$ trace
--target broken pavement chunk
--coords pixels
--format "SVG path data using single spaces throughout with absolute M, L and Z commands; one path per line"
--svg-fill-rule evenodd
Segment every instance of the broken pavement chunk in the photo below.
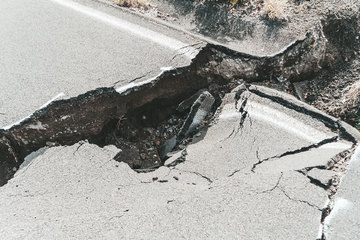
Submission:
M 181 102 L 178 106 L 176 110 L 179 112 L 183 112 L 191 108 L 194 103 L 204 91 L 203 89 L 202 89 L 198 91 L 190 97 Z
M 169 139 L 163 144 L 159 150 L 161 160 L 162 159 L 166 159 L 168 153 L 172 151 L 175 148 L 176 144 L 182 141 L 189 136 L 190 133 L 195 130 L 197 126 L 199 126 L 206 117 L 210 112 L 215 101 L 215 99 L 208 91 L 200 90 L 189 98 L 180 103 L 176 111 L 183 112 L 191 106 L 190 112 L 189 113 L 178 134 Z
M 189 114 L 181 128 L 179 133 L 178 136 L 178 141 L 181 141 L 187 137 L 188 137 L 189 133 L 190 133 L 195 130 L 195 128 L 201 124 L 201 123 L 206 117 L 210 112 L 215 101 L 215 98 L 207 91 L 203 91 L 197 99 L 192 106 Z

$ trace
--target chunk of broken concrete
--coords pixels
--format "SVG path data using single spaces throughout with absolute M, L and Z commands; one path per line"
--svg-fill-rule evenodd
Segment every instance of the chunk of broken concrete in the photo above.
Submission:
M 207 91 L 200 90 L 195 94 L 181 103 L 180 104 L 177 110 L 181 112 L 186 110 L 190 105 L 192 101 L 192 105 L 190 111 L 177 136 L 175 136 L 169 139 L 161 146 L 159 150 L 160 158 L 163 160 L 167 158 L 167 154 L 175 148 L 176 144 L 180 142 L 186 138 L 206 117 L 209 113 L 216 99 Z
M 178 142 L 181 141 L 187 137 L 190 133 L 196 129 L 206 117 L 210 112 L 215 101 L 215 98 L 207 91 L 203 91 L 199 96 L 192 106 L 189 114 L 185 121 L 180 130 L 177 138 Z
M 190 97 L 182 101 L 178 106 L 176 110 L 179 112 L 183 112 L 191 108 L 194 103 L 204 91 L 203 89 L 202 89 L 198 91 Z

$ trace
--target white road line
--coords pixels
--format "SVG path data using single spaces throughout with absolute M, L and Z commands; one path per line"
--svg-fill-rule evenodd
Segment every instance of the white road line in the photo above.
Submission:
M 72 1 L 68 0 L 50 0 L 53 2 L 76 11 L 100 21 L 121 30 L 128 32 L 144 39 L 149 40 L 157 44 L 170 49 L 178 52 L 191 59 L 195 57 L 196 53 L 196 49 L 191 47 L 187 47 L 189 45 L 177 40 L 169 37 L 157 32 L 148 29 L 121 19 L 115 17 L 97 10 L 93 9 Z M 187 50 L 190 48 L 191 51 Z
M 37 111 L 46 107 L 51 103 L 57 99 L 66 95 L 62 92 L 61 92 L 44 104 L 39 108 L 35 111 Z M 1 129 L 5 130 L 8 130 L 13 127 L 13 126 L 18 125 L 25 120 L 31 117 L 33 114 L 30 115 L 10 125 L 6 126 Z
M 144 85 L 153 81 L 163 74 L 164 72 L 169 71 L 173 69 L 173 67 L 162 67 L 161 70 L 161 72 L 156 76 L 145 80 L 140 82 L 133 82 L 115 89 L 117 92 L 121 94 L 125 92 L 131 88 L 137 87 L 143 85 Z
M 248 101 L 247 108 L 250 116 L 255 119 L 268 123 L 272 126 L 275 126 L 288 132 L 296 136 L 312 143 L 316 143 L 327 138 L 332 137 L 327 134 L 316 129 L 278 110 L 268 106 L 252 101 Z M 234 118 L 236 119 L 240 118 L 241 113 L 233 111 L 233 105 L 229 104 L 229 107 L 225 106 L 224 107 L 219 119 L 230 119 Z

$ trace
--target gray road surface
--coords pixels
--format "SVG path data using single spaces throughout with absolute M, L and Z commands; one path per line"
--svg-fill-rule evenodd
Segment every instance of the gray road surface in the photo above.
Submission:
M 0 128 L 7 126 L 26 117 L 55 97 L 66 98 L 76 96 L 99 87 L 107 87 L 123 85 L 138 77 L 145 76 L 137 80 L 149 78 L 158 74 L 161 67 L 178 66 L 189 63 L 191 55 L 195 52 L 191 49 L 172 60 L 174 56 L 185 51 L 179 48 L 200 41 L 184 34 L 121 11 L 95 1 L 82 1 L 76 2 L 64 0 L 35 0 L 31 1 L 11 0 L 0 1 L 0 90 Z

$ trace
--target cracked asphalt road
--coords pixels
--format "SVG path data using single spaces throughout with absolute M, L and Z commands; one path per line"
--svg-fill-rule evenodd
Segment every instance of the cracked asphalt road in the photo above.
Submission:
M 339 127 L 338 131 L 329 129 L 320 119 L 337 120 L 327 116 L 289 96 L 267 88 L 252 86 L 245 90 L 241 87 L 226 95 L 214 122 L 211 127 L 204 131 L 195 143 L 187 147 L 185 161 L 172 164 L 183 153 L 179 152 L 165 162 L 165 166 L 149 173 L 136 173 L 125 164 L 116 162 L 112 159 L 120 150 L 112 146 L 103 148 L 83 142 L 70 146 L 54 147 L 33 155 L 7 184 L 0 189 L 1 204 L 0 209 L 0 234 L 7 239 L 100 239 L 278 239 L 314 239 L 318 236 L 322 214 L 329 195 L 329 181 L 337 173 L 329 167 L 334 156 L 353 147 L 350 136 L 344 139 Z M 292 108 L 271 99 L 281 98 L 296 107 Z M 255 90 L 271 97 L 267 98 L 254 94 Z M 302 113 L 311 111 L 313 115 Z
M 148 22 L 141 18 L 118 10 L 95 1 L 56 1 L 38 0 L 34 1 L 6 0 L 0 2 L 0 56 L 0 87 L 3 91 L 0 95 L 0 128 L 10 125 L 28 116 L 57 95 L 60 98 L 70 98 L 94 89 L 101 87 L 121 86 L 140 76 L 145 76 L 140 81 L 158 75 L 161 67 L 176 67 L 186 65 L 190 62 L 189 56 L 179 54 L 185 51 L 187 55 L 196 53 L 192 47 L 189 52 L 185 46 L 200 42 L 199 40 L 158 24 Z M 164 39 L 163 44 L 159 43 L 158 38 Z M 71 5 L 62 5 L 58 2 Z
M 136 173 L 126 164 L 112 160 L 121 150 L 111 145 L 102 148 L 84 141 L 68 146 L 59 146 L 41 149 L 29 155 L 13 178 L 0 188 L 0 237 L 6 239 L 268 239 L 356 239 L 358 235 L 359 192 L 352 187 L 358 182 L 359 148 L 355 150 L 360 134 L 348 125 L 317 110 L 286 94 L 260 86 L 240 86 L 225 96 L 210 127 L 193 137 L 195 141 L 184 150 L 176 153 L 160 169 L 147 173 Z M 125 84 L 146 79 L 158 74 L 163 66 L 182 66 L 188 64 L 192 54 L 176 51 L 198 43 L 197 39 L 116 10 L 95 1 L 42 0 L 32 1 L 5 0 L 0 2 L 0 39 L 2 43 L 0 65 L 0 87 L 5 90 L 0 96 L 0 126 L 9 125 L 30 114 L 53 97 L 68 98 L 99 87 L 114 87 L 121 90 Z M 39 122 L 27 127 L 35 131 L 46 130 Z M 347 161 L 352 159 L 348 173 L 344 179 Z M 168 40 L 159 42 L 159 36 Z M 12 34 L 16 28 L 18 34 Z

